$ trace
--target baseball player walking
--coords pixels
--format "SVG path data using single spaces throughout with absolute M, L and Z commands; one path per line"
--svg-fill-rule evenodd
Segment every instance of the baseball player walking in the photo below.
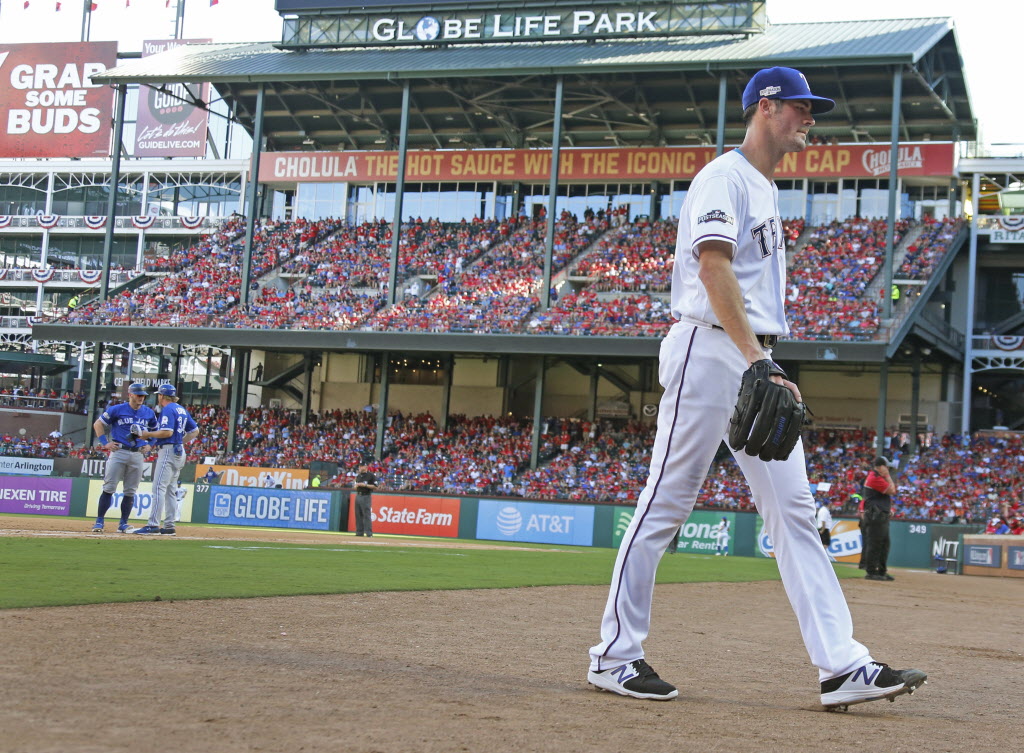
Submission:
M 193 440 L 198 434 L 197 424 L 185 409 L 179 405 L 175 386 L 170 384 L 162 384 L 157 390 L 159 406 L 161 410 L 156 430 L 143 432 L 139 436 L 152 440 L 157 449 L 157 458 L 153 478 L 153 501 L 147 525 L 135 530 L 134 534 L 149 535 L 155 534 L 176 535 L 175 523 L 178 508 L 176 490 L 179 478 L 186 456 L 184 445 Z
M 769 358 L 779 336 L 789 332 L 785 314 L 785 243 L 773 174 L 786 153 L 804 151 L 815 114 L 831 111 L 834 101 L 813 95 L 805 76 L 795 69 L 779 67 L 758 71 L 746 86 L 742 100 L 747 131 L 742 146 L 711 161 L 695 178 L 682 205 L 672 281 L 672 313 L 677 320 L 660 347 L 659 379 L 664 388 L 648 479 L 618 552 L 601 627 L 602 642 L 590 649 L 589 682 L 600 689 L 644 699 L 669 700 L 679 693 L 646 663 L 641 643 L 649 633 L 655 572 L 670 536 L 690 514 L 718 446 L 730 430 L 730 414 L 746 400 L 747 386 L 802 404 L 799 390 Z M 817 532 L 802 445 L 797 431 L 785 452 L 765 454 L 749 444 L 742 453 L 734 440 L 731 446 L 774 545 L 777 563 L 806 648 L 819 673 L 822 704 L 829 710 L 912 692 L 927 679 L 919 670 L 895 670 L 873 660 L 867 648 L 853 639 L 850 611 Z M 741 401 L 735 399 L 742 381 Z
M 148 446 L 147 442 L 137 438 L 136 433 L 156 426 L 156 417 L 154 411 L 144 404 L 147 394 L 145 385 L 133 382 L 128 389 L 128 401 L 107 408 L 95 422 L 93 427 L 98 441 L 109 453 L 105 466 L 103 487 L 98 502 L 97 517 L 92 531 L 103 532 L 105 523 L 105 515 L 110 507 L 119 481 L 122 485 L 123 496 L 120 508 L 120 520 L 117 531 L 121 533 L 129 533 L 134 530 L 127 521 L 134 505 L 136 492 L 142 477 L 144 464 L 143 455 Z

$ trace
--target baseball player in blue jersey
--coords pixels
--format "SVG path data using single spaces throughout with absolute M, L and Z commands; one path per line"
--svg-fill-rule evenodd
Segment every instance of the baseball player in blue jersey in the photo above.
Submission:
M 153 502 L 147 525 L 135 530 L 135 534 L 150 535 L 176 535 L 175 523 L 177 514 L 177 484 L 186 456 L 184 445 L 192 441 L 198 434 L 197 424 L 185 409 L 179 405 L 175 386 L 170 384 L 162 384 L 157 391 L 160 414 L 157 429 L 143 432 L 141 436 L 152 441 L 157 449 L 157 458 L 153 476 Z
M 669 700 L 679 693 L 646 663 L 642 643 L 649 633 L 655 571 L 672 533 L 689 517 L 717 449 L 727 434 L 742 375 L 756 363 L 769 358 L 779 336 L 789 332 L 785 314 L 785 243 L 773 174 L 786 153 L 804 151 L 815 114 L 831 111 L 834 101 L 813 95 L 805 76 L 795 69 L 776 67 L 757 72 L 742 95 L 746 133 L 742 146 L 711 161 L 694 179 L 681 208 L 672 284 L 672 313 L 677 320 L 661 345 L 659 375 L 663 390 L 648 480 L 618 552 L 601 627 L 601 642 L 591 649 L 588 681 L 600 689 L 644 699 Z M 842 591 L 817 532 L 801 441 L 784 459 L 763 460 L 757 455 L 733 451 L 772 541 L 780 573 L 812 663 L 819 669 L 821 703 L 829 710 L 912 692 L 927 679 L 920 670 L 896 670 L 874 661 L 867 648 L 854 640 L 851 617 Z M 769 378 L 801 400 L 798 388 L 775 367 Z
M 136 492 L 143 474 L 144 452 L 149 449 L 147 441 L 138 438 L 135 434 L 156 427 L 156 417 L 154 411 L 144 404 L 147 394 L 146 387 L 140 383 L 132 383 L 128 389 L 128 401 L 108 407 L 95 422 L 93 427 L 98 441 L 109 453 L 105 468 L 102 492 L 99 498 L 97 517 L 92 530 L 98 533 L 104 531 L 105 515 L 111 505 L 118 483 L 122 483 L 123 498 L 120 507 L 120 520 L 117 531 L 127 534 L 133 530 L 127 521 L 134 505 Z

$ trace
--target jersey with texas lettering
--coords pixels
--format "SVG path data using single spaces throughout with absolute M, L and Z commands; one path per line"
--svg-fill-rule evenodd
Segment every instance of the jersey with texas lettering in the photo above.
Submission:
M 673 273 L 672 296 L 672 313 L 677 318 L 720 324 L 711 307 L 705 287 L 698 278 L 699 262 L 698 247 L 701 242 L 712 240 L 722 241 L 733 246 L 732 262 L 752 329 L 757 334 L 789 334 L 785 313 L 785 240 L 778 210 L 778 195 L 776 186 L 750 164 L 737 148 L 712 161 L 699 172 L 687 193 L 681 209 Z

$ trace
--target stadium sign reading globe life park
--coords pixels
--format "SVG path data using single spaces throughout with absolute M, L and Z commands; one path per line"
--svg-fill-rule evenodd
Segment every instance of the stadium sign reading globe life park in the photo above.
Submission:
M 580 2 L 574 5 L 530 0 L 513 4 L 471 2 L 438 5 L 425 2 L 369 0 L 355 6 L 343 0 L 276 0 L 276 9 L 284 15 L 298 14 L 297 18 L 285 18 L 284 45 L 304 46 L 389 45 L 395 44 L 422 45 L 480 43 L 504 43 L 522 41 L 658 37 L 707 33 L 748 33 L 762 31 L 766 22 L 763 3 L 740 3 L 750 8 L 749 12 L 706 12 L 707 3 L 679 2 L 647 2 L 642 4 L 623 2 Z M 332 24 L 328 19 L 344 16 L 344 22 Z M 735 4 L 722 3 L 720 10 Z

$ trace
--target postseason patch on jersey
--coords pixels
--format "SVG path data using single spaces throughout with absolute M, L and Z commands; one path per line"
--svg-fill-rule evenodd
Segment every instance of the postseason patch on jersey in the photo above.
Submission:
M 697 224 L 704 224 L 712 222 L 719 222 L 725 224 L 735 224 L 734 218 L 721 210 L 713 210 L 697 218 Z

